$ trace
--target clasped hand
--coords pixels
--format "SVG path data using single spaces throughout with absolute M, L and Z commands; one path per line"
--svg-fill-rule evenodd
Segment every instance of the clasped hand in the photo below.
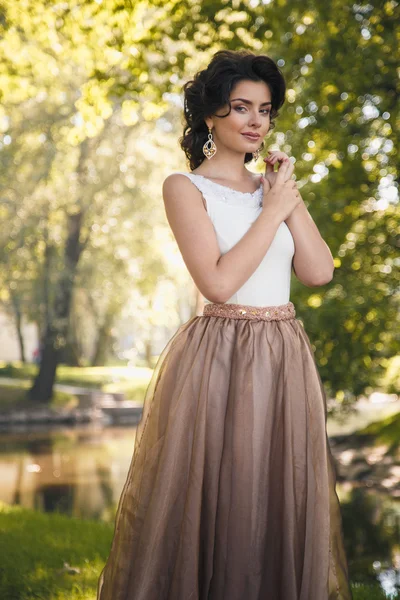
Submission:
M 280 219 L 285 220 L 301 202 L 301 197 L 298 191 L 296 181 L 291 179 L 294 169 L 293 165 L 286 154 L 282 152 L 270 152 L 270 156 L 265 159 L 266 165 L 265 173 L 261 178 L 264 187 L 263 192 L 263 210 L 279 215 Z M 274 166 L 277 161 L 279 164 L 278 172 L 274 172 Z
M 277 173 L 279 172 L 274 170 L 275 164 L 279 164 L 279 168 L 285 160 L 289 161 L 289 166 L 285 174 L 284 180 L 287 181 L 292 178 L 294 171 L 294 165 L 290 160 L 288 155 L 281 151 L 268 151 L 269 156 L 263 159 L 266 165 L 264 176 L 264 180 L 267 182 L 267 186 L 265 186 L 265 193 L 269 190 L 276 181 Z

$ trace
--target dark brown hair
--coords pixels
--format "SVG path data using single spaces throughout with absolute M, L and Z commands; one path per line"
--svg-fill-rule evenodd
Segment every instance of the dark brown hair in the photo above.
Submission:
M 208 137 L 208 129 L 205 122 L 205 118 L 214 114 L 218 109 L 227 104 L 229 105 L 229 112 L 220 118 L 228 116 L 232 110 L 229 100 L 232 89 L 241 80 L 264 81 L 269 87 L 271 94 L 270 131 L 274 128 L 275 124 L 272 120 L 278 116 L 278 111 L 285 101 L 286 85 L 283 75 L 274 61 L 266 55 L 256 55 L 250 51 L 244 50 L 236 51 L 222 50 L 215 53 L 207 68 L 196 73 L 193 79 L 184 84 L 184 129 L 183 136 L 178 140 L 189 161 L 191 170 L 197 168 L 205 158 L 202 149 Z M 252 153 L 246 153 L 244 161 L 246 163 L 252 160 Z

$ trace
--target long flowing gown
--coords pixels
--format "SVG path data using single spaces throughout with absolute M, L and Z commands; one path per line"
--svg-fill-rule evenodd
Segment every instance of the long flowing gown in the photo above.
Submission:
M 326 430 L 326 399 L 308 336 L 289 299 L 294 242 L 287 224 L 282 222 L 261 264 L 243 286 L 224 304 L 205 303 L 204 312 L 183 324 L 169 341 L 160 356 L 145 395 L 142 418 L 137 429 L 132 460 L 117 511 L 114 538 L 108 559 L 99 580 L 97 600 L 351 600 L 340 507 L 335 488 L 336 474 Z M 253 193 L 238 192 L 195 173 L 183 173 L 201 190 L 222 254 L 235 245 L 261 212 L 262 188 Z

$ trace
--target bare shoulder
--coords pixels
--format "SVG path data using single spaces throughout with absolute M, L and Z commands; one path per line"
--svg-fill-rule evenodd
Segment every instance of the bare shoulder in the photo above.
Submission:
M 182 187 L 186 187 L 189 189 L 193 186 L 189 178 L 181 173 L 172 173 L 166 177 L 163 183 L 163 194 L 165 190 L 168 193 L 178 190 L 182 189 Z
M 220 256 L 220 252 L 214 227 L 202 201 L 202 194 L 189 178 L 182 174 L 174 173 L 166 177 L 163 183 L 163 194 L 166 216 L 184 261 L 197 287 L 204 296 L 212 301 L 217 298 L 215 290 L 219 286 L 218 279 L 217 266 Z
M 187 176 L 180 173 L 172 173 L 165 178 L 162 188 L 163 199 L 165 204 L 179 204 L 183 203 L 188 204 L 188 198 L 191 199 L 190 206 L 200 206 L 203 210 L 208 208 L 206 202 L 198 188 L 194 184 Z

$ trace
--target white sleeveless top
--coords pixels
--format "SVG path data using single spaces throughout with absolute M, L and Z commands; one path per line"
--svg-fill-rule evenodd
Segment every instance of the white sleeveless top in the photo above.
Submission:
M 199 174 L 179 172 L 189 178 L 202 194 L 207 204 L 207 212 L 213 224 L 221 254 L 224 254 L 237 244 L 260 214 L 262 209 L 262 183 L 256 192 L 241 192 L 215 182 Z M 227 303 L 231 303 L 258 306 L 271 306 L 285 304 L 290 301 L 290 285 L 292 260 L 295 248 L 293 238 L 287 224 L 283 222 L 279 225 L 273 240 L 260 264 L 243 286 L 234 293 Z M 211 301 L 204 298 L 205 305 Z

